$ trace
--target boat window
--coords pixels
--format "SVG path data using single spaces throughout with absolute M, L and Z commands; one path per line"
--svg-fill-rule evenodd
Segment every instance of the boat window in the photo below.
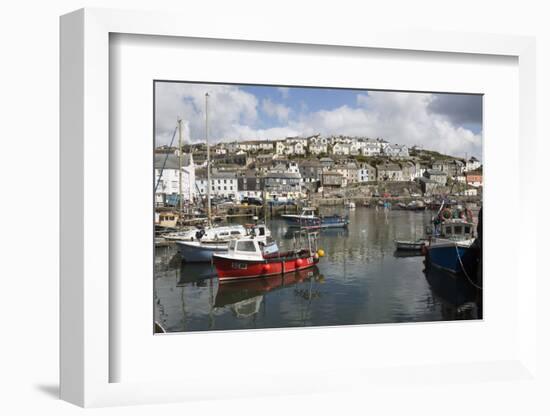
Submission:
M 462 226 L 454 226 L 454 234 L 457 235 L 461 235 L 462 233 Z
M 447 235 L 451 235 L 452 233 L 452 227 L 448 226 L 446 227 L 445 228 L 445 234 Z
M 217 235 L 221 237 L 222 236 L 227 236 L 229 235 L 228 232 L 221 232 Z
M 238 247 L 238 251 L 254 252 L 256 251 L 254 244 L 252 241 L 240 241 Z
M 240 231 L 236 230 L 232 230 L 234 231 L 231 231 L 231 235 L 239 235 L 241 234 Z
M 470 228 L 469 226 L 465 226 L 464 233 L 466 234 L 470 234 Z
M 258 229 L 259 231 L 259 235 L 261 236 L 265 235 L 265 229 L 263 227 L 259 227 Z

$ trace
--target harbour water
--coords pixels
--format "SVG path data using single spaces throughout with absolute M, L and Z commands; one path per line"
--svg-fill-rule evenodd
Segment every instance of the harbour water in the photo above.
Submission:
M 481 318 L 481 311 L 466 281 L 442 272 L 425 273 L 423 256 L 403 256 L 395 251 L 394 239 L 413 240 L 422 237 L 433 213 L 429 211 L 416 212 L 359 207 L 351 212 L 340 209 L 325 209 L 324 214 L 345 213 L 350 217 L 349 229 L 331 229 L 320 231 L 319 245 L 326 253 L 316 268 L 281 276 L 219 284 L 215 270 L 211 264 L 183 264 L 174 246 L 157 247 L 155 261 L 155 318 L 169 332 L 247 329 L 382 323 L 418 322 Z M 293 233 L 282 219 L 276 218 L 268 221 L 268 226 L 281 249 L 292 248 Z

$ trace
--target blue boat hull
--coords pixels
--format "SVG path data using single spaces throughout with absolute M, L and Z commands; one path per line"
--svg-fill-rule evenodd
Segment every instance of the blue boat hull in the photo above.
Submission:
M 464 263 L 464 258 L 469 248 L 458 246 L 458 247 L 454 244 L 449 244 L 447 245 L 440 245 L 429 247 L 427 247 L 427 253 L 426 258 L 428 266 L 433 266 L 446 271 L 457 274 L 463 272 L 461 262 Z

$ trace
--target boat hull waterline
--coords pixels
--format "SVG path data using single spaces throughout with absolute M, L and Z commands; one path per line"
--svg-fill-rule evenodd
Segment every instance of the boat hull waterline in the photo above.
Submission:
M 280 255 L 260 260 L 252 259 L 240 259 L 219 253 L 213 254 L 213 262 L 217 272 L 220 281 L 229 280 L 247 279 L 277 275 L 299 271 L 313 267 L 317 264 L 320 259 L 308 250 L 304 250 L 298 253 L 291 252 L 285 253 L 281 253 Z

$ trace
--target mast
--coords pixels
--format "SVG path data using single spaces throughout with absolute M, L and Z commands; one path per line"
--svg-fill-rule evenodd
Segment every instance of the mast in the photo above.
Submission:
M 178 138 L 179 140 L 178 145 L 179 167 L 179 206 L 179 218 L 180 228 L 182 227 L 183 219 L 183 206 L 182 183 L 182 122 L 181 118 L 178 118 L 178 128 L 179 134 Z
M 208 225 L 211 226 L 211 201 L 210 197 L 211 191 L 210 166 L 210 154 L 208 134 L 208 99 L 209 95 L 207 92 L 205 95 L 205 134 L 207 153 L 207 163 L 206 167 L 207 171 L 207 211 Z

